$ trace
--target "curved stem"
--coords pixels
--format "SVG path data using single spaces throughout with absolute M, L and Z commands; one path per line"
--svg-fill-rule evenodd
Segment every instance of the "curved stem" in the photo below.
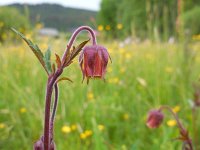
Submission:
M 185 130 L 180 121 L 177 115 L 176 116 L 176 112 L 175 114 L 169 106 L 161 106 L 159 110 L 166 109 L 173 115 L 176 121 L 178 126 L 181 130 Z
M 55 94 L 54 103 L 52 112 L 51 119 L 50 128 L 51 126 L 50 131 L 52 137 L 53 137 L 53 133 L 54 121 L 57 108 L 58 100 L 58 96 L 59 90 L 58 92 L 58 87 L 57 82 L 54 86 Z
M 190 149 L 188 150 L 193 150 L 193 148 L 191 140 L 187 133 L 187 131 L 183 126 L 180 121 L 176 113 L 174 113 L 172 109 L 168 106 L 161 106 L 159 109 L 160 111 L 164 109 L 168 110 L 170 113 L 171 111 L 171 113 L 174 117 L 180 130 L 181 135 L 182 134 L 186 134 L 186 137 L 183 138 L 186 138 L 185 141 L 189 146 Z
M 89 32 L 91 36 L 92 40 L 94 46 L 95 45 L 97 44 L 95 34 L 94 32 L 90 27 L 86 26 L 82 26 L 75 30 L 75 31 L 70 39 L 66 49 L 63 55 L 61 63 L 62 63 L 62 66 L 59 68 L 58 69 L 53 76 L 49 76 L 47 84 L 46 98 L 45 109 L 45 113 L 44 130 L 44 150 L 49 150 L 50 140 L 50 136 L 51 132 L 53 135 L 53 123 L 55 116 L 57 104 L 58 96 L 58 88 L 56 83 L 55 85 L 55 83 L 57 79 L 61 74 L 63 71 L 64 66 L 63 66 L 65 62 L 67 55 L 68 51 L 70 50 L 77 36 L 81 31 L 85 30 Z M 51 123 L 50 120 L 51 100 L 51 98 L 53 90 L 53 85 L 55 88 L 55 99 L 54 106 L 51 118 Z
M 49 82 L 49 79 L 48 81 L 47 86 L 46 97 L 45 110 L 45 114 L 44 129 L 44 150 L 49 150 L 49 144 L 50 146 L 49 142 L 50 144 L 49 137 L 49 123 L 50 109 L 51 101 L 52 91 L 52 87 Z
M 67 52 L 70 50 L 77 36 L 80 32 L 85 30 L 89 32 L 91 36 L 93 45 L 96 45 L 97 43 L 95 34 L 93 30 L 88 26 L 82 26 L 78 28 L 74 31 L 74 32 L 70 39 L 66 49 L 63 55 L 62 60 L 62 65 L 66 59 Z
M 63 70 L 64 69 L 58 69 L 54 75 L 53 77 L 49 76 L 47 84 L 46 98 L 45 109 L 45 113 L 44 128 L 44 150 L 49 150 L 50 140 L 50 118 L 51 102 L 51 98 L 53 90 L 53 85 L 54 87 L 55 82 L 57 79 L 61 74 Z

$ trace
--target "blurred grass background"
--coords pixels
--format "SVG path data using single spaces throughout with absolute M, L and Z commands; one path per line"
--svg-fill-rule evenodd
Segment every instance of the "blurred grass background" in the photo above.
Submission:
M 153 20 L 143 19 L 144 24 L 152 23 L 152 28 L 144 28 L 139 26 L 140 20 L 140 15 L 127 16 L 128 13 L 131 14 L 128 5 L 136 7 L 139 6 L 140 2 L 133 0 L 129 4 L 127 0 L 123 1 L 123 5 L 116 7 L 111 6 L 111 0 L 103 0 L 100 12 L 97 12 L 100 18 L 95 24 L 92 18 L 87 24 L 92 26 L 97 33 L 98 43 L 105 46 L 111 55 L 112 61 L 108 66 L 105 83 L 100 80 L 91 80 L 89 84 L 81 83 L 82 79 L 81 71 L 77 59 L 69 68 L 65 69 L 63 76 L 67 76 L 75 82 L 71 83 L 62 81 L 59 85 L 60 92 L 55 127 L 55 140 L 58 150 L 108 150 L 143 150 L 147 149 L 156 150 L 168 150 L 181 149 L 181 143 L 175 139 L 179 133 L 176 124 L 170 114 L 166 113 L 164 123 L 159 129 L 151 130 L 146 127 L 146 117 L 149 110 L 153 108 L 157 108 L 161 105 L 169 105 L 176 112 L 194 140 L 195 133 L 199 133 L 200 119 L 199 114 L 199 110 L 196 111 L 196 122 L 197 132 L 193 127 L 192 109 L 191 102 L 194 98 L 194 93 L 193 84 L 199 84 L 200 46 L 199 24 L 194 21 L 190 16 L 194 16 L 199 17 L 198 8 L 192 10 L 199 1 L 185 2 L 186 17 L 193 20 L 188 32 L 188 26 L 179 25 L 181 30 L 176 31 L 176 20 L 180 14 L 173 12 L 175 17 L 170 20 L 173 25 L 170 24 L 166 27 L 173 30 L 164 30 L 170 34 L 165 35 L 161 21 L 158 28 L 157 23 L 159 17 L 155 17 Z M 28 10 L 25 6 L 25 15 L 20 15 L 16 9 L 0 7 L 0 78 L 0 149 L 5 150 L 17 149 L 22 150 L 32 149 L 32 145 L 42 134 L 43 126 L 45 90 L 47 77 L 41 66 L 31 51 L 25 43 L 20 42 L 19 37 L 15 36 L 9 27 L 15 27 L 36 43 L 44 51 L 50 46 L 52 50 L 52 60 L 55 61 L 54 52 L 61 56 L 64 51 L 71 33 L 71 27 L 66 34 L 62 30 L 57 37 L 42 36 L 38 34 L 39 30 L 49 26 L 40 20 L 34 23 L 29 20 Z M 145 6 L 148 8 L 163 8 L 165 3 L 150 3 L 146 1 Z M 77 45 L 88 38 L 88 34 L 82 34 L 74 45 Z M 107 16 L 119 14 L 114 21 Z M 21 21 L 16 24 L 15 17 L 19 17 Z M 156 16 L 154 10 L 146 12 Z M 15 16 L 10 18 L 5 16 L 11 14 L 15 14 Z M 138 7 L 142 12 L 147 9 L 143 7 Z M 175 2 L 167 3 L 168 8 Z M 124 16 L 118 12 L 124 10 Z M 184 18 L 179 21 L 185 23 Z M 199 138 L 196 145 L 200 145 Z M 196 15 L 187 12 L 190 10 Z M 133 21 L 136 16 L 139 20 Z M 137 10 L 133 13 L 137 14 Z M 196 146 L 196 150 L 200 148 Z M 108 13 L 115 11 L 115 13 Z
M 191 52 L 196 54 L 191 60 L 190 71 L 187 79 L 182 45 L 176 44 L 155 44 L 149 43 L 133 44 L 120 48 L 117 42 L 109 43 L 104 42 L 111 55 L 113 63 L 108 65 L 108 71 L 106 77 L 106 83 L 99 80 L 91 80 L 90 84 L 81 83 L 82 77 L 78 62 L 76 62 L 66 70 L 64 74 L 72 79 L 75 83 L 60 82 L 60 93 L 58 109 L 55 126 L 55 138 L 58 149 L 144 149 L 148 148 L 153 149 L 179 149 L 181 144 L 173 140 L 179 134 L 177 129 L 173 124 L 168 126 L 167 122 L 172 118 L 167 115 L 163 126 L 156 130 L 151 130 L 146 127 L 145 123 L 148 110 L 163 105 L 168 105 L 172 107 L 178 107 L 178 114 L 184 124 L 189 130 L 192 136 L 192 124 L 191 107 L 188 100 L 193 98 L 193 89 L 190 83 L 198 81 L 199 77 L 199 70 L 200 56 L 198 50 L 200 46 L 198 42 L 191 45 Z M 0 129 L 1 134 L 0 139 L 0 143 L 1 149 L 31 149 L 33 141 L 35 141 L 42 135 L 45 89 L 46 79 L 46 75 L 37 61 L 35 57 L 25 44 L 1 46 L 1 54 L 0 95 L 1 102 L 0 105 L 1 122 Z M 44 39 L 40 39 L 41 43 L 38 45 L 42 47 L 43 43 L 51 43 L 53 52 L 61 54 L 65 48 L 66 42 L 61 39 L 54 40 Z M 53 55 L 52 60 L 56 60 Z M 188 83 L 188 77 L 191 82 Z

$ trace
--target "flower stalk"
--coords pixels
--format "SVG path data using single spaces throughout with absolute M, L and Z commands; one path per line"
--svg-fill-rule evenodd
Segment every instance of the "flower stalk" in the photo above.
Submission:
M 93 45 L 96 45 L 96 38 L 93 30 L 89 27 L 85 26 L 81 26 L 74 32 L 64 53 L 63 56 L 61 63 L 62 65 L 58 69 L 54 75 L 50 75 L 48 79 L 46 95 L 45 113 L 44 130 L 44 150 L 49 150 L 50 142 L 51 138 L 53 138 L 53 134 L 54 120 L 57 107 L 58 99 L 58 87 L 56 81 L 58 78 L 62 73 L 65 66 L 64 66 L 69 52 L 77 36 L 81 31 L 85 30 L 89 32 L 91 36 L 93 43 Z M 51 100 L 53 89 L 53 85 L 55 89 L 55 98 L 54 102 L 52 115 L 51 118 L 51 122 L 50 119 L 51 104 Z
M 47 83 L 46 99 L 45 108 L 45 112 L 44 129 L 44 150 L 49 150 L 50 142 L 50 138 L 51 134 L 50 131 L 50 127 L 52 125 L 51 129 L 53 132 L 53 121 L 50 126 L 50 119 L 51 104 L 51 100 L 53 89 L 54 83 L 56 87 L 56 84 L 55 83 L 58 77 L 62 74 L 63 70 L 62 69 L 58 69 L 55 74 L 54 76 L 49 76 Z M 57 106 L 57 101 L 56 99 L 55 101 L 56 103 L 55 102 L 54 106 Z M 55 107 L 55 109 L 54 112 L 56 109 Z M 55 112 L 54 113 L 55 115 Z
M 34 145 L 34 150 L 55 150 L 55 144 L 53 140 L 53 133 L 54 123 L 58 101 L 58 93 L 59 95 L 58 86 L 58 82 L 65 80 L 72 82 L 69 78 L 65 77 L 60 78 L 63 72 L 64 68 L 68 67 L 72 63 L 74 58 L 82 51 L 81 55 L 79 58 L 80 67 L 84 78 L 85 76 L 89 81 L 89 78 L 95 78 L 97 77 L 103 79 L 106 71 L 108 60 L 110 57 L 107 51 L 103 46 L 97 45 L 96 38 L 94 31 L 88 26 L 81 26 L 75 30 L 71 37 L 64 53 L 61 60 L 56 53 L 56 61 L 57 67 L 53 62 L 52 64 L 50 59 L 51 55 L 51 51 L 48 48 L 44 55 L 39 47 L 30 40 L 26 38 L 23 34 L 14 29 L 11 29 L 20 36 L 28 45 L 36 56 L 48 75 L 48 78 L 46 86 L 45 111 L 44 122 L 44 130 L 43 135 Z M 75 48 L 73 44 L 76 38 L 81 31 L 85 31 L 89 32 L 92 40 L 92 45 L 86 48 L 84 47 L 88 42 L 89 40 L 83 42 Z M 55 90 L 55 94 L 53 108 L 51 113 L 51 103 L 53 90 Z M 85 65 L 85 67 L 82 66 Z
M 68 51 L 70 50 L 73 44 L 76 39 L 76 38 L 81 31 L 85 31 L 84 30 L 89 32 L 91 36 L 92 42 L 93 45 L 97 45 L 96 37 L 94 32 L 90 27 L 86 26 L 82 26 L 80 27 L 74 31 L 74 32 L 70 39 L 66 49 L 63 55 L 62 59 L 62 63 L 63 65 L 65 61 L 67 56 Z
M 168 106 L 162 106 L 157 110 L 158 109 L 154 110 L 151 110 L 148 115 L 147 123 L 146 123 L 149 128 L 158 128 L 161 124 L 164 118 L 164 116 L 162 112 L 164 110 L 166 110 L 170 112 L 176 121 L 177 125 L 177 126 L 179 129 L 180 136 L 177 139 L 182 141 L 183 143 L 183 150 L 193 150 L 193 147 L 191 137 L 190 139 L 188 131 L 184 128 L 184 127 L 180 121 L 176 113 Z

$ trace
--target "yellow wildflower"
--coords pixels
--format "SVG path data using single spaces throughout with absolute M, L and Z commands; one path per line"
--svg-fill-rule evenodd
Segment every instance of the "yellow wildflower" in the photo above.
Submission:
M 123 116 L 124 121 L 125 120 L 129 120 L 129 114 L 125 113 Z
M 86 130 L 86 131 L 80 134 L 80 138 L 82 139 L 86 139 L 87 137 L 91 136 L 93 132 L 90 130 Z
M 110 54 L 114 52 L 115 51 L 111 48 L 109 48 L 108 51 Z
M 127 52 L 126 51 L 124 48 L 120 48 L 122 49 L 119 49 L 119 53 L 122 55 Z
M 111 29 L 110 25 L 106 25 L 106 30 L 110 30 Z
M 118 79 L 120 78 L 115 77 L 114 78 L 110 78 L 108 81 L 109 83 L 118 84 L 120 80 Z
M 200 40 L 200 34 L 196 35 L 193 35 L 192 38 L 194 40 Z
M 86 139 L 87 137 L 85 133 L 81 133 L 80 136 L 81 139 Z
M 24 113 L 28 110 L 27 109 L 23 107 L 22 108 L 21 107 L 19 111 L 21 112 L 19 113 Z
M 117 83 L 115 84 L 119 83 L 119 78 L 115 77 L 116 78 L 113 78 L 114 83 Z
M 3 27 L 4 26 L 4 22 L 0 22 L 0 27 Z
M 43 24 L 39 23 L 36 24 L 36 29 L 41 29 L 43 26 Z
M 0 129 L 2 129 L 6 127 L 7 126 L 3 123 L 0 123 Z
M 28 33 L 25 35 L 27 39 L 31 39 L 33 34 L 34 33 L 29 32 L 31 33 Z
M 23 58 L 25 53 L 25 49 L 19 49 L 18 52 L 19 52 L 19 56 Z
M 91 130 L 87 130 L 84 132 L 86 136 L 87 137 L 91 136 L 93 132 Z
M 197 61 L 195 62 L 200 62 L 200 56 L 197 56 L 195 60 Z
M 7 36 L 4 32 L 1 37 L 3 38 L 1 39 L 5 39 L 3 40 L 7 39 Z
M 125 57 L 127 58 L 125 59 L 130 59 L 131 58 L 131 54 L 130 53 L 126 53 Z
M 121 68 L 120 71 L 120 73 L 124 73 L 126 69 L 125 68 Z
M 74 125 L 71 125 L 71 130 L 74 131 L 77 129 L 77 125 L 76 124 L 72 124 Z
M 64 125 L 61 129 L 62 132 L 66 134 L 66 133 L 70 133 L 71 132 L 71 128 L 69 126 L 65 125 Z
M 112 72 L 112 68 L 110 67 L 108 67 L 107 70 L 108 73 Z
M 44 52 L 48 47 L 49 46 L 45 43 L 41 45 L 40 47 Z
M 99 124 L 98 127 L 99 131 L 103 131 L 105 128 L 105 126 L 101 124 Z
M 171 127 L 175 126 L 176 124 L 176 120 L 172 120 L 174 119 L 167 121 L 167 125 Z
M 176 113 L 180 111 L 180 106 L 176 106 L 171 110 L 175 113 Z
M 170 73 L 174 72 L 173 71 L 173 68 L 171 67 L 166 67 L 165 70 L 165 72 Z
M 98 31 L 103 31 L 104 29 L 103 25 L 99 25 L 98 27 Z
M 117 29 L 120 30 L 123 28 L 123 25 L 119 23 L 118 25 L 117 23 Z
M 89 100 L 93 100 L 94 99 L 94 95 L 91 91 L 87 93 L 87 99 Z

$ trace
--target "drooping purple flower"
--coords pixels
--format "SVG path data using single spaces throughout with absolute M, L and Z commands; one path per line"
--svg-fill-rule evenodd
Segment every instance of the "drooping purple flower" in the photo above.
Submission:
M 149 111 L 147 120 L 146 125 L 150 128 L 158 128 L 161 124 L 163 121 L 164 117 L 163 113 L 159 110 L 152 110 L 150 111 Z
M 83 76 L 83 80 L 84 80 L 86 76 L 87 80 L 87 84 L 88 83 L 90 78 L 99 78 L 104 79 L 104 75 L 105 75 L 108 62 L 109 56 L 109 52 L 108 54 L 107 49 L 102 46 L 94 45 L 92 46 L 88 46 L 84 47 L 84 48 L 79 58 L 79 61 Z

